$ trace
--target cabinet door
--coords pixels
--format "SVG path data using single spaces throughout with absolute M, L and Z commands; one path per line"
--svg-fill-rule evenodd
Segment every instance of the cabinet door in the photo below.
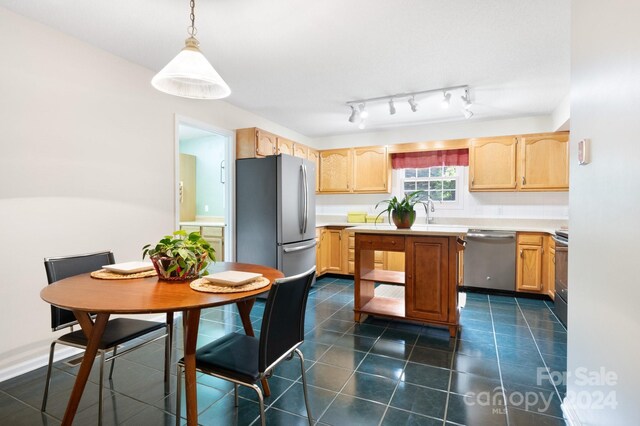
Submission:
M 405 294 L 405 315 L 411 318 L 441 321 L 447 321 L 449 312 L 449 267 L 449 239 L 445 237 L 407 237 L 405 246 L 406 262 L 407 270 L 405 274 L 406 285 Z
M 387 148 L 383 146 L 373 147 L 355 148 L 353 152 L 353 192 L 389 192 L 389 173 Z
M 328 271 L 328 267 L 330 260 L 331 255 L 331 251 L 330 236 L 327 230 L 323 228 L 321 231 L 320 240 L 320 260 L 319 265 L 321 273 L 325 273 Z
M 349 149 L 339 149 L 337 150 L 326 150 L 320 152 L 320 183 L 319 188 L 320 192 L 351 192 L 352 151 Z
M 555 247 L 550 247 L 548 251 L 548 259 L 546 263 L 547 267 L 547 293 L 553 300 L 555 297 Z
M 262 130 L 256 129 L 256 156 L 267 156 L 276 154 L 277 140 L 277 136 Z
M 535 245 L 517 244 L 518 254 L 516 265 L 516 287 L 517 291 L 536 292 L 541 292 L 543 288 L 542 263 L 542 257 L 543 251 L 541 245 Z
M 327 234 L 327 238 L 325 238 L 325 244 L 329 247 L 328 251 L 327 266 L 327 272 L 340 273 L 342 272 L 342 264 L 343 260 L 342 255 L 342 245 L 341 230 L 329 229 L 325 230 L 325 232 Z
M 179 171 L 180 175 L 179 190 L 180 214 L 180 221 L 195 221 L 196 213 L 196 156 L 185 154 L 180 154 L 180 167 Z
M 320 162 L 319 151 L 316 150 L 311 148 L 307 147 L 307 159 L 315 163 L 316 177 L 316 181 L 315 179 L 316 184 L 315 191 L 319 193 L 320 177 Z
M 569 136 L 566 132 L 553 134 L 522 137 L 520 143 L 520 179 L 519 186 L 520 190 L 568 190 L 569 184 Z
M 307 148 L 304 144 L 294 143 L 293 148 L 293 155 L 300 158 L 307 159 L 308 157 Z
M 277 151 L 276 149 L 277 154 L 282 154 L 293 155 L 294 142 L 290 140 L 284 138 L 278 137 L 277 140 Z
M 470 141 L 469 156 L 469 191 L 507 191 L 516 189 L 516 165 L 517 139 L 512 137 L 506 137 L 502 138 L 490 138 L 474 139 Z

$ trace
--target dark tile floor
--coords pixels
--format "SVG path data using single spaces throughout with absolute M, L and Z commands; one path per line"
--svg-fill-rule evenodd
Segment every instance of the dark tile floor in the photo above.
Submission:
M 353 280 L 323 278 L 318 281 L 310 296 L 305 328 L 306 338 L 302 348 L 305 356 L 313 418 L 320 425 L 563 425 L 560 405 L 565 389 L 547 379 L 549 372 L 566 370 L 566 331 L 553 314 L 550 302 L 519 298 L 468 294 L 462 314 L 462 327 L 458 340 L 449 339 L 447 330 L 370 318 L 360 325 L 353 322 Z M 104 396 L 104 424 L 141 425 L 175 424 L 175 368 L 168 396 L 164 394 L 162 367 L 164 346 L 155 343 L 117 360 L 113 380 Z M 39 410 L 43 390 L 45 367 L 0 383 L 0 425 L 59 425 L 78 368 L 59 362 L 54 372 L 47 414 L 41 414 Z M 240 409 L 234 409 L 232 385 L 207 376 L 200 376 L 198 390 L 199 422 L 206 425 L 259 424 L 256 396 L 249 389 L 241 389 Z M 307 425 L 298 360 L 281 364 L 270 381 L 272 395 L 267 401 L 267 424 L 272 425 Z M 201 323 L 199 345 L 231 332 L 241 330 L 240 320 L 234 306 L 204 310 Z M 97 372 L 95 367 L 80 405 L 75 424 L 97 424 Z M 251 312 L 254 327 L 258 332 L 264 304 L 258 301 Z M 173 356 L 182 356 L 179 337 Z

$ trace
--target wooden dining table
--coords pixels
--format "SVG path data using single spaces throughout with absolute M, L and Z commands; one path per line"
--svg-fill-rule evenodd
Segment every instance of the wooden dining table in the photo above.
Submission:
M 182 312 L 184 332 L 184 359 L 187 418 L 188 425 L 197 425 L 196 363 L 195 355 L 201 309 L 235 303 L 239 311 L 245 333 L 250 336 L 254 335 L 249 315 L 257 295 L 269 290 L 274 280 L 284 276 L 278 269 L 258 265 L 230 262 L 217 262 L 208 268 L 209 274 L 228 270 L 260 273 L 270 281 L 268 286 L 252 291 L 229 293 L 206 293 L 191 289 L 188 282 L 174 282 L 161 280 L 157 277 L 117 280 L 105 280 L 92 278 L 88 273 L 67 278 L 56 282 L 43 289 L 40 294 L 43 300 L 55 306 L 73 311 L 88 341 L 84 356 L 73 387 L 62 422 L 63 425 L 71 425 L 77 410 L 96 355 L 99 343 L 111 314 L 136 314 L 167 313 L 168 322 L 172 324 L 173 312 Z M 268 384 L 265 379 L 262 383 L 266 397 L 269 393 Z

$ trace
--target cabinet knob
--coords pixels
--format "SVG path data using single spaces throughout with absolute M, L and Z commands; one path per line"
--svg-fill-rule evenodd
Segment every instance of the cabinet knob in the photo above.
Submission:
M 520 256 L 522 259 L 523 255 L 523 249 L 521 249 L 520 252 Z
M 522 176 L 522 185 L 525 185 L 526 183 L 526 181 L 525 176 Z

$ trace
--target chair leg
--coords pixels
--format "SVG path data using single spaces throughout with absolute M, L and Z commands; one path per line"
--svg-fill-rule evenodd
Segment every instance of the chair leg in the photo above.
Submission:
M 261 426 L 266 426 L 266 422 L 264 404 L 264 400 L 263 395 L 261 389 L 256 385 L 254 384 L 250 386 L 255 390 L 257 394 L 259 399 L 260 413 L 261 422 Z
M 307 387 L 305 369 L 304 362 L 304 358 L 302 352 L 296 348 L 295 353 L 299 356 L 301 364 L 302 379 L 304 398 L 308 417 L 309 425 L 312 425 L 312 416 L 310 407 L 309 403 Z
M 181 421 L 181 403 L 182 381 L 182 374 L 183 370 L 182 365 L 178 364 L 177 367 L 177 379 L 176 402 L 176 414 L 175 412 L 176 419 L 176 426 L 180 426 Z
M 238 388 L 238 384 L 236 383 L 234 383 L 234 399 L 235 407 L 238 407 L 239 405 Z
M 117 346 L 115 346 L 113 350 L 113 352 L 111 362 L 109 377 L 109 380 L 112 380 L 112 377 L 114 369 L 116 359 L 115 359 L 117 352 Z
M 105 355 L 105 351 L 100 350 L 100 361 L 99 384 L 99 393 L 98 412 L 99 410 L 98 417 L 98 426 L 102 426 L 103 408 L 103 388 L 104 384 L 103 383 L 104 373 Z
M 50 350 L 48 367 L 44 392 L 42 404 L 41 409 L 44 412 L 46 408 L 48 398 L 48 394 L 51 376 L 53 360 L 54 356 L 54 350 L 56 342 L 55 341 L 51 343 Z

